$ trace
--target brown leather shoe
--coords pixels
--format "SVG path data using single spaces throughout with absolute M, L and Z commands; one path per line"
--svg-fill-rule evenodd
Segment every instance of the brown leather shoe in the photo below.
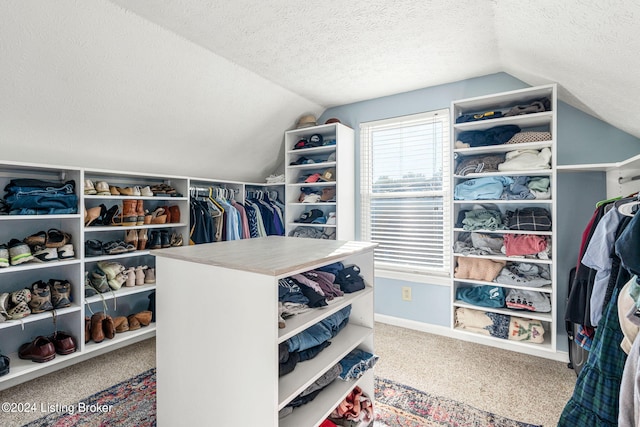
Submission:
M 120 333 L 125 332 L 129 330 L 129 326 L 127 317 L 123 316 L 118 316 L 113 319 L 116 333 Z
M 53 344 L 57 354 L 62 355 L 67 355 L 72 353 L 76 351 L 77 347 L 74 339 L 69 333 L 59 331 L 49 338 Z
M 144 223 L 145 213 L 144 204 L 144 200 L 139 199 L 137 202 L 136 206 L 137 218 L 136 225 L 143 225 Z
M 105 337 L 105 334 L 103 330 L 103 321 L 105 320 L 106 316 L 104 312 L 99 312 L 92 315 L 91 320 L 91 337 L 94 342 L 99 343 L 103 341 Z
M 121 225 L 126 226 L 136 226 L 138 217 L 137 208 L 137 202 L 139 201 L 135 200 L 123 200 L 122 203 L 123 206 L 122 211 L 122 218 Z
M 179 206 L 175 205 L 172 205 L 168 207 L 168 211 L 169 211 L 171 215 L 170 219 L 171 218 L 168 222 L 173 223 L 180 223 L 180 218 L 181 218 Z
M 141 325 L 139 321 L 134 314 L 127 316 L 127 318 L 130 332 L 141 328 Z
M 106 315 L 102 323 L 102 327 L 104 334 L 104 336 L 108 339 L 112 339 L 115 335 L 116 331 L 114 322 L 113 318 L 109 315 Z
M 31 361 L 39 363 L 47 362 L 55 358 L 56 351 L 54 345 L 47 337 L 39 336 L 32 342 L 21 345 L 18 352 L 19 359 L 33 360 Z
M 142 229 L 138 230 L 138 238 L 137 249 L 140 250 L 145 250 L 147 246 L 148 237 L 148 233 L 147 229 Z
M 169 206 L 165 205 L 166 206 L 162 206 L 163 211 L 164 209 L 164 214 L 166 214 L 166 223 L 170 223 L 173 222 L 171 216 L 171 211 L 169 211 Z
M 147 326 L 151 323 L 152 313 L 151 311 L 146 310 L 138 313 L 134 314 L 134 316 L 139 322 L 141 326 Z
M 87 316 L 85 318 L 85 344 L 89 342 L 91 338 L 91 318 Z

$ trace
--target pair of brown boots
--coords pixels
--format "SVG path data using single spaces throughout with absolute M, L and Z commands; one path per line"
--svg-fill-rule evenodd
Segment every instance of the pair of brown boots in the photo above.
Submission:
M 115 327 L 113 319 L 108 315 L 103 312 L 96 312 L 90 318 L 85 316 L 85 343 L 87 343 L 90 339 L 97 343 L 102 342 L 105 338 L 112 339 L 115 334 Z
M 102 312 L 98 312 L 89 317 L 85 317 L 85 344 L 91 340 L 97 343 L 102 342 L 105 338 L 112 339 L 116 333 L 130 331 L 138 329 L 142 326 L 147 326 L 151 323 L 152 315 L 152 311 L 142 311 L 127 317 L 121 315 L 114 318 Z
M 134 199 L 132 200 L 123 200 L 122 205 L 121 221 L 121 225 L 126 226 L 132 226 L 141 225 L 145 224 L 145 217 L 144 200 L 139 200 Z
M 152 317 L 152 312 L 147 310 L 138 313 L 127 316 L 119 316 L 114 319 L 116 332 L 120 333 L 121 332 L 131 331 L 139 329 L 143 326 L 147 326 L 151 323 Z

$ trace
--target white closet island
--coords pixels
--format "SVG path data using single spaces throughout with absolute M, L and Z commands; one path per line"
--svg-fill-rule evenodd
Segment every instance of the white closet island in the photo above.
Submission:
M 374 395 L 374 378 L 372 368 L 356 381 L 335 380 L 312 401 L 295 409 L 289 416 L 279 419 L 279 411 L 351 351 L 356 348 L 373 354 L 373 251 L 376 244 L 365 242 L 269 237 L 166 249 L 151 252 L 156 255 L 157 281 L 157 419 L 160 426 L 187 425 L 221 425 L 314 427 L 319 425 L 357 384 L 373 401 Z M 278 329 L 278 280 L 335 262 L 359 266 L 366 285 L 365 289 L 335 299 L 326 306 L 287 318 L 285 328 Z M 298 364 L 293 371 L 279 378 L 278 345 L 348 305 L 352 307 L 348 324 L 331 341 L 331 345 L 314 358 Z

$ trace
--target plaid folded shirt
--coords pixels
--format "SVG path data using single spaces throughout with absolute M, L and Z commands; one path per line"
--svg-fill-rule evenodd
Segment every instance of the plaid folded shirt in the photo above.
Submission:
M 549 213 L 546 209 L 537 207 L 531 207 L 529 208 L 517 209 L 515 212 L 511 211 L 507 211 L 507 221 L 509 229 L 516 230 L 539 231 L 547 231 L 551 230 L 551 217 Z

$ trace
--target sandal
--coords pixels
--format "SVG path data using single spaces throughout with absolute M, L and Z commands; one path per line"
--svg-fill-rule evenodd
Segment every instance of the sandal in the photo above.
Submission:
M 170 239 L 170 245 L 171 247 L 175 247 L 182 246 L 183 244 L 183 238 L 181 233 L 179 233 L 173 232 Z
M 47 231 L 47 235 L 45 247 L 50 248 L 58 248 L 63 246 L 70 242 L 72 238 L 70 234 L 60 230 L 52 228 Z
M 103 245 L 104 244 L 100 241 L 95 239 L 92 239 L 85 242 L 85 256 L 99 256 L 104 254 Z
M 47 233 L 44 231 L 40 231 L 36 233 L 28 237 L 27 237 L 22 241 L 31 247 L 41 246 L 44 247 L 46 243 L 47 239 Z
M 104 243 L 102 246 L 102 250 L 103 250 L 105 254 L 112 255 L 121 254 L 129 251 L 128 250 L 128 249 L 124 243 L 125 242 L 113 241 L 109 241 L 111 242 Z
M 157 208 L 151 215 L 151 224 L 165 224 L 167 221 L 167 215 L 165 214 L 165 210 L 162 208 Z

